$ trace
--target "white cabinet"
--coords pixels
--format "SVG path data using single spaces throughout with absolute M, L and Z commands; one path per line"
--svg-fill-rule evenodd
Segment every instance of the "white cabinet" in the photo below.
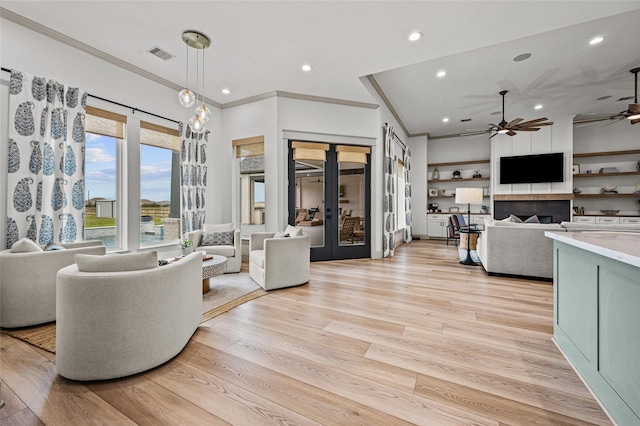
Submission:
M 620 223 L 623 224 L 640 224 L 640 218 L 634 217 L 622 217 L 618 219 L 620 219 Z
M 595 223 L 595 217 L 591 216 L 574 216 L 572 220 L 573 222 L 578 223 Z
M 435 238 L 446 238 L 447 234 L 447 228 L 449 216 L 448 214 L 428 214 L 427 227 L 427 236 Z
M 595 223 L 598 224 L 619 224 L 620 222 L 619 218 L 615 217 L 608 217 L 602 216 L 604 217 L 598 217 L 594 218 L 596 219 Z

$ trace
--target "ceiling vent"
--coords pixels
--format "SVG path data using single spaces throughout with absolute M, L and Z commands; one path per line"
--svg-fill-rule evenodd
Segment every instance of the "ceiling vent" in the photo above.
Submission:
M 461 119 L 460 122 L 468 122 L 472 120 L 473 119 L 467 118 L 465 119 Z
M 157 57 L 166 61 L 171 59 L 175 57 L 176 56 L 156 46 L 147 51 Z

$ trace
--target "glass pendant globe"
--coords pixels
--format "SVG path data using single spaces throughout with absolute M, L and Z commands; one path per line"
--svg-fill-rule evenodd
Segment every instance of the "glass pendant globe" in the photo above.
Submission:
M 195 103 L 196 99 L 195 93 L 186 88 L 182 90 L 181 90 L 178 95 L 181 105 L 185 107 L 190 107 Z
M 208 107 L 207 108 L 205 104 L 202 104 L 196 108 L 196 113 L 200 118 L 200 119 L 203 123 L 207 123 L 210 119 L 211 115 L 211 113 Z
M 188 123 L 193 133 L 198 134 L 202 133 L 205 129 L 204 123 L 201 121 L 199 116 L 195 115 L 189 119 Z

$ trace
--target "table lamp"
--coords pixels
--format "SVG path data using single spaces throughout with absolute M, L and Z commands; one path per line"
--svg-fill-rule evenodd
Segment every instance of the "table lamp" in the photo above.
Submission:
M 467 204 L 467 211 L 468 215 L 467 226 L 467 255 L 466 259 L 460 262 L 460 264 L 472 266 L 477 266 L 478 264 L 474 262 L 471 258 L 470 248 L 471 232 L 470 205 L 473 204 L 482 204 L 483 200 L 483 188 L 456 188 L 455 199 L 455 204 Z

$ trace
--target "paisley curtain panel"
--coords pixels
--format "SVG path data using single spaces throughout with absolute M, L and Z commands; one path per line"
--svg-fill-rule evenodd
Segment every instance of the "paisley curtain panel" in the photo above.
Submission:
M 7 249 L 20 238 L 27 237 L 40 244 L 70 242 L 83 239 L 84 227 L 84 185 L 85 121 L 86 93 L 42 77 L 36 77 L 15 70 L 11 72 L 9 110 L 8 175 L 6 241 Z
M 394 160 L 394 145 L 393 136 L 394 132 L 392 126 L 387 124 L 385 129 L 384 148 L 384 157 L 383 161 L 384 173 L 383 214 L 383 257 L 394 256 L 394 240 L 393 233 L 395 221 L 394 212 L 394 184 L 393 179 L 395 170 L 397 167 Z
M 412 241 L 412 224 L 411 201 L 411 150 L 407 147 L 404 151 L 404 162 L 405 198 L 405 224 L 406 226 L 404 232 L 404 242 L 408 243 Z
M 205 219 L 206 208 L 205 203 L 205 197 L 207 182 L 206 148 L 208 143 L 209 131 L 199 134 L 192 133 L 189 126 L 182 124 L 180 129 L 181 143 L 181 193 L 182 229 L 183 237 L 186 233 L 196 230 L 201 229 Z M 185 132 L 184 138 L 182 138 L 182 128 Z

